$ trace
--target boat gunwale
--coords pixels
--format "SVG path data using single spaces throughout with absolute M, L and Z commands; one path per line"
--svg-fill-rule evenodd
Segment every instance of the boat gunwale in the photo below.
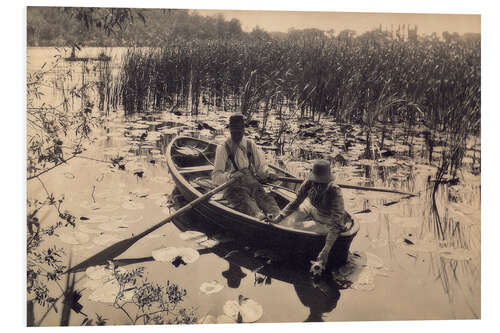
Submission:
M 321 234 L 314 232 L 305 230 L 301 230 L 289 227 L 273 224 L 258 220 L 257 218 L 253 217 L 226 206 L 212 199 L 208 199 L 205 204 L 208 204 L 227 213 L 235 216 L 239 223 L 243 223 L 261 229 L 275 229 L 294 234 L 301 237 L 313 239 L 322 239 L 326 238 L 326 234 Z M 203 142 L 209 145 L 213 145 L 217 146 L 217 144 L 209 142 L 205 140 L 187 136 L 175 136 L 169 144 L 166 151 L 166 159 L 167 165 L 173 177 L 184 186 L 186 190 L 187 190 L 197 197 L 204 195 L 193 187 L 189 181 L 182 175 L 173 161 L 171 152 L 175 142 L 182 139 L 188 139 Z M 355 220 L 353 226 L 348 230 L 340 234 L 341 237 L 349 237 L 355 234 L 359 231 L 359 224 Z M 294 176 L 279 167 L 273 166 L 273 168 L 293 177 Z M 291 189 L 290 192 L 294 193 Z M 205 203 L 199 203 L 202 205 Z

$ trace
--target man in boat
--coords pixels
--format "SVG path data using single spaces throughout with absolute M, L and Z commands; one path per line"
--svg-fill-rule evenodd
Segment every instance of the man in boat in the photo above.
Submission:
M 222 184 L 232 178 L 237 178 L 236 182 L 224 190 L 224 197 L 230 204 L 234 208 L 248 215 L 261 219 L 267 218 L 273 221 L 279 214 L 280 210 L 274 198 L 266 193 L 260 181 L 272 180 L 276 180 L 277 176 L 269 170 L 263 153 L 252 140 L 244 136 L 244 128 L 245 130 L 244 117 L 242 114 L 233 114 L 229 120 L 229 128 L 231 136 L 221 145 L 217 147 L 215 159 L 215 166 L 212 175 L 212 180 L 214 184 L 218 185 Z
M 326 241 L 323 248 L 317 257 L 317 261 L 313 262 L 312 273 L 321 273 L 327 263 L 329 254 L 335 242 L 341 233 L 347 230 L 352 224 L 352 220 L 349 214 L 345 211 L 343 198 L 340 187 L 335 184 L 332 178 L 330 166 L 330 162 L 325 160 L 318 160 L 313 165 L 312 171 L 305 181 L 301 185 L 298 190 L 296 198 L 285 207 L 279 215 L 273 222 L 282 225 L 292 227 L 297 227 L 305 221 L 314 220 L 315 224 L 315 232 L 326 234 Z

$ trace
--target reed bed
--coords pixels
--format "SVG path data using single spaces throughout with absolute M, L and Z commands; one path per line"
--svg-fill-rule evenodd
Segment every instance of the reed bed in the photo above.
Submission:
M 356 37 L 349 35 L 328 36 L 318 31 L 297 33 L 278 38 L 239 40 L 207 40 L 173 41 L 161 48 L 149 49 L 131 49 L 124 59 L 121 70 L 119 95 L 126 113 L 144 112 L 185 106 L 195 115 L 200 111 L 200 104 L 241 111 L 248 116 L 265 108 L 274 110 L 285 103 L 300 110 L 299 118 L 306 117 L 318 121 L 326 114 L 340 121 L 363 125 L 369 142 L 372 129 L 378 124 L 405 123 L 409 135 L 414 135 L 410 130 L 419 124 L 428 129 L 433 140 L 440 132 L 478 134 L 480 126 L 480 40 L 466 40 L 459 37 L 450 41 L 443 41 L 434 37 L 427 37 L 416 40 L 395 39 L 378 30 Z

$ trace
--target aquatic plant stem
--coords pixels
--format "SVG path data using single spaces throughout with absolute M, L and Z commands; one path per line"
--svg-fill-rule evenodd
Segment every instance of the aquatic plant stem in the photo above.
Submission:
M 51 167 L 42 171 L 39 173 L 35 175 L 28 177 L 27 180 L 28 181 L 38 177 L 48 172 L 62 164 L 66 163 L 67 162 L 78 155 L 79 154 L 74 154 L 74 155 Z

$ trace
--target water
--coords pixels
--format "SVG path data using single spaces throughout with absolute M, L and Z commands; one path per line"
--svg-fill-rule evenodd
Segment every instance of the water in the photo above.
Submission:
M 221 233 L 206 224 L 202 217 L 187 214 L 173 223 L 169 223 L 138 242 L 116 259 L 143 259 L 123 267 L 128 270 L 143 266 L 148 280 L 162 283 L 169 279 L 188 291 L 183 307 L 195 306 L 198 317 L 223 315 L 225 303 L 242 295 L 256 301 L 264 310 L 258 322 L 342 321 L 480 318 L 480 177 L 464 171 L 467 182 L 454 187 L 463 201 L 459 204 L 449 201 L 449 188 L 442 185 L 437 194 L 437 203 L 441 218 L 449 220 L 448 239 L 440 242 L 435 239 L 429 193 L 424 191 L 419 197 L 402 200 L 395 204 L 386 205 L 400 199 L 400 195 L 352 190 L 344 190 L 345 207 L 351 213 L 366 210 L 370 212 L 354 215 L 362 226 L 351 246 L 350 263 L 335 274 L 336 284 L 331 281 L 313 282 L 305 272 L 293 266 L 280 264 L 255 255 L 260 248 L 231 240 L 231 235 L 226 235 L 227 241 L 213 248 L 205 248 L 193 241 L 182 240 L 180 235 L 187 230 L 199 230 L 209 235 Z M 222 119 L 228 115 L 221 112 L 197 118 L 162 114 L 124 119 L 119 111 L 110 115 L 103 126 L 95 130 L 96 141 L 81 156 L 39 177 L 56 197 L 64 195 L 64 207 L 78 218 L 90 218 L 77 221 L 76 233 L 62 231 L 45 244 L 63 247 L 74 265 L 113 243 L 139 233 L 160 221 L 181 204 L 165 162 L 165 147 L 177 133 L 192 133 L 207 138 L 224 132 Z M 428 187 L 427 179 L 436 169 L 425 165 L 418 157 L 412 159 L 397 157 L 375 163 L 367 160 L 336 167 L 336 182 L 394 188 L 408 192 L 422 191 Z M 152 260 L 152 251 L 167 247 L 187 247 L 199 249 L 200 256 L 195 262 L 177 267 L 171 264 Z M 84 289 L 80 301 L 86 314 L 100 313 L 108 320 L 108 324 L 129 324 L 126 314 L 110 305 L 89 300 L 92 290 Z M 28 70 L 35 68 L 53 56 L 53 48 L 28 48 Z M 286 157 L 285 163 L 290 170 L 299 176 L 306 173 L 310 165 L 302 161 L 303 151 L 295 149 L 296 153 Z M 42 208 L 38 215 L 43 227 L 58 221 L 55 208 Z M 40 182 L 35 179 L 28 182 L 28 198 L 44 198 L 45 192 Z M 209 121 L 220 124 L 218 131 L 197 130 L 196 120 Z M 220 291 L 208 295 L 199 289 L 204 282 L 212 282 L 223 287 Z M 118 155 L 124 156 L 125 171 L 101 161 L 109 161 Z M 58 325 L 60 314 L 51 311 L 42 325 Z M 363 144 L 356 144 L 345 154 L 348 159 L 362 151 Z M 85 316 L 72 312 L 70 325 L 79 325 Z M 112 70 L 116 71 L 119 55 L 124 51 L 111 49 L 113 56 Z M 76 289 L 80 290 L 87 280 L 85 273 L 78 273 Z M 82 64 L 63 64 L 77 73 Z M 312 144 L 310 138 L 299 142 L 301 147 Z M 84 55 L 96 56 L 100 51 L 96 49 Z M 34 315 L 39 318 L 42 312 L 37 305 Z M 45 98 L 55 100 L 59 97 L 54 93 Z M 337 126 L 326 121 L 324 126 Z M 140 139 L 147 129 L 147 137 Z M 173 198 L 177 206 L 171 207 Z

